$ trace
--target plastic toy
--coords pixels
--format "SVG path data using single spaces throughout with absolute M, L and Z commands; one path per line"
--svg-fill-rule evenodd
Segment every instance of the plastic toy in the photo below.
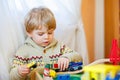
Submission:
M 108 59 L 100 59 L 96 61 L 95 61 L 91 64 L 87 65 L 89 66 L 84 66 L 83 69 L 84 73 L 82 77 L 82 80 L 120 80 L 120 65 L 118 65 L 120 62 L 120 55 L 119 57 L 120 53 L 120 49 L 118 48 L 118 44 L 116 39 L 115 38 L 112 42 L 112 47 L 110 53 L 110 58 Z M 103 62 L 108 62 L 113 64 L 98 64 Z
M 96 65 L 90 66 L 86 66 L 83 68 L 84 72 L 83 77 L 82 75 L 82 80 L 115 80 L 117 78 L 119 78 L 119 79 L 116 80 L 119 80 L 120 79 L 119 75 L 115 75 L 118 74 L 120 70 L 120 66 L 118 65 L 104 64 L 98 64 Z
M 55 77 L 59 76 L 59 73 L 57 74 L 58 71 L 59 71 L 58 64 L 46 64 L 44 69 L 44 76 L 46 76 L 46 77 L 52 77 L 55 78 Z M 65 77 L 67 74 L 66 73 L 68 73 L 70 75 L 71 73 L 79 73 L 79 72 L 76 72 L 78 70 L 82 69 L 82 64 L 83 64 L 82 62 L 70 62 L 69 65 L 68 69 L 67 69 L 64 71 L 60 73 L 60 76 L 62 76 L 62 78 L 67 78 Z M 75 72 L 72 72 L 72 71 L 75 71 Z M 65 80 L 68 80 L 68 79 L 65 79 Z M 70 73 L 68 71 L 70 71 Z M 57 79 L 60 80 L 60 79 Z M 63 74 L 65 74 L 63 75 Z M 57 71 L 57 72 L 56 72 Z M 61 75 L 62 74 L 62 75 Z M 64 80 L 64 79 L 63 79 Z
M 57 77 L 56 76 L 56 72 L 55 71 L 50 69 L 49 76 L 53 78 Z
M 50 64 L 46 64 L 45 66 L 43 75 L 47 77 L 49 76 L 50 68 Z
M 114 39 L 112 42 L 112 46 L 110 54 L 110 60 L 113 64 L 117 65 L 120 61 L 120 55 L 119 57 L 120 53 L 120 48 L 119 50 L 117 40 Z
M 70 76 L 70 80 L 81 80 L 81 77 L 82 73 L 77 73 L 79 74 L 71 74 Z
M 55 78 L 56 77 L 56 73 L 55 70 L 53 70 L 50 68 L 54 66 L 51 64 L 46 64 L 45 66 L 43 75 L 47 77 L 51 77 Z M 54 67 L 55 69 L 55 66 Z
M 68 71 L 74 71 L 82 69 L 82 64 L 84 63 L 80 62 L 70 62 L 69 64 Z
M 120 73 L 119 71 L 113 79 L 109 74 L 108 74 L 106 78 L 106 80 L 120 80 Z
M 37 67 L 36 62 L 32 61 L 34 62 L 32 62 L 28 64 L 27 65 L 28 68 L 36 68 Z
M 82 68 L 83 63 L 81 62 L 70 62 L 68 68 L 69 69 L 67 69 L 63 72 L 68 71 L 72 71 L 81 70 Z M 58 64 L 52 64 L 51 69 L 56 70 L 54 71 L 59 72 L 60 69 L 58 68 Z
M 58 74 L 56 78 L 53 79 L 55 80 L 81 80 L 81 78 L 80 78 L 82 74 L 83 73 L 80 73 L 76 74 Z
M 120 80 L 120 73 L 119 71 L 116 75 L 115 80 Z
M 62 74 L 57 76 L 57 80 L 70 80 L 70 74 Z
M 70 62 L 68 68 L 69 69 L 67 69 L 63 72 L 68 71 L 74 71 L 82 69 L 82 67 L 83 63 L 81 62 Z M 47 64 L 46 66 L 50 65 L 49 66 L 49 69 L 56 70 L 54 71 L 59 72 L 60 68 L 59 70 L 58 65 L 57 63 L 53 64 Z

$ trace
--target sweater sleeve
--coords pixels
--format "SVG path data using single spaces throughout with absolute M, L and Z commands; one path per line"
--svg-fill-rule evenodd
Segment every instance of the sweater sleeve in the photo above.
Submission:
M 80 54 L 66 46 L 66 45 L 61 44 L 61 53 L 64 54 L 60 57 L 65 57 L 69 59 L 70 62 L 78 62 L 82 61 L 82 58 Z
M 25 80 L 25 77 L 22 77 L 18 72 L 18 70 L 16 66 L 15 68 L 11 69 L 10 74 L 10 80 Z
M 18 52 L 17 50 L 15 57 L 14 55 L 11 61 L 10 74 L 10 80 L 26 80 L 24 79 L 28 76 L 25 77 L 22 77 L 18 72 L 18 67 L 21 65 L 23 65 L 27 63 L 26 59 L 25 61 L 25 56 L 24 58 L 23 51 L 25 53 L 21 47 L 19 50 L 18 48 Z

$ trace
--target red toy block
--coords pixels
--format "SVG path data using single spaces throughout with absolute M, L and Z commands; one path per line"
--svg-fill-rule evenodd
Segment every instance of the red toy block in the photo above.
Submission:
M 53 64 L 53 68 L 58 68 L 58 64 Z
M 119 57 L 120 53 L 120 49 L 118 48 L 118 44 L 116 39 L 115 38 L 112 42 L 112 46 L 110 54 L 110 61 L 115 65 L 117 65 L 120 61 L 120 55 Z

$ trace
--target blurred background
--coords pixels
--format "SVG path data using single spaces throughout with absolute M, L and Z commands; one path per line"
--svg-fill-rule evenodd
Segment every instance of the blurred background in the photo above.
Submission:
M 26 14 L 31 8 L 41 6 L 46 6 L 50 9 L 51 9 L 55 16 L 57 24 L 57 28 L 55 32 L 55 37 L 60 41 L 62 41 L 70 47 L 78 52 L 82 55 L 84 61 L 84 65 L 86 65 L 98 59 L 104 58 L 108 58 L 109 56 L 113 38 L 118 40 L 118 47 L 120 44 L 120 30 L 119 26 L 120 16 L 120 0 L 63 0 L 13 0 L 0 0 L 0 57 L 1 61 L 0 76 L 2 73 L 3 75 L 0 79 L 1 80 L 6 77 L 6 80 L 8 79 L 7 76 L 9 76 L 9 71 L 8 71 L 11 59 L 15 54 L 16 50 L 24 43 L 26 36 L 24 26 L 24 18 Z M 6 71 L 6 74 L 3 74 L 3 70 Z
M 120 0 L 90 0 L 92 1 L 86 0 L 82 0 L 83 4 L 82 2 L 82 14 L 84 26 L 86 36 L 89 58 L 90 62 L 91 62 L 97 59 L 107 57 L 108 59 L 110 51 L 112 43 L 113 38 L 114 39 L 117 39 L 118 43 L 118 47 L 120 44 Z

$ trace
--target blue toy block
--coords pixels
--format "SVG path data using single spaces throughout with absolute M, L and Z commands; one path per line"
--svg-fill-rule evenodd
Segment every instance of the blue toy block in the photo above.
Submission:
M 112 76 L 109 75 L 107 75 L 105 80 L 113 80 L 115 79 L 110 77 Z
M 120 73 L 119 71 L 116 75 L 114 80 L 120 80 Z
M 70 74 L 61 74 L 57 76 L 57 80 L 70 80 Z
M 106 76 L 106 80 L 120 80 L 120 71 L 119 74 L 118 72 L 114 78 L 110 78 L 112 77 L 109 75 Z

